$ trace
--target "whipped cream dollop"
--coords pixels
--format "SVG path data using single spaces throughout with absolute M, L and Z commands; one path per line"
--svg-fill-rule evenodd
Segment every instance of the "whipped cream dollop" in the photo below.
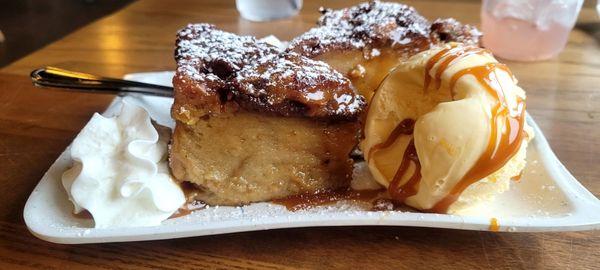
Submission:
M 89 211 L 93 217 L 96 228 L 148 226 L 158 225 L 173 214 L 185 201 L 185 196 L 178 184 L 174 182 L 169 173 L 167 162 L 167 145 L 170 135 L 170 129 L 153 124 L 147 111 L 141 107 L 127 103 L 125 99 L 119 116 L 107 118 L 96 113 L 75 139 L 70 148 L 70 155 L 73 161 L 73 166 L 62 174 L 62 183 L 74 205 L 74 213 Z

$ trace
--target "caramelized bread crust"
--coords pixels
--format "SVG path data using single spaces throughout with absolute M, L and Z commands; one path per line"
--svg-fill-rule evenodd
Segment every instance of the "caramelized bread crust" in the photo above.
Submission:
M 196 198 L 210 204 L 236 205 L 279 198 L 301 193 L 340 187 L 349 185 L 352 169 L 352 160 L 348 157 L 357 144 L 360 125 L 357 120 L 365 106 L 365 98 L 356 93 L 349 80 L 323 62 L 312 60 L 293 52 L 282 52 L 270 45 L 257 41 L 253 37 L 239 36 L 221 31 L 208 24 L 189 25 L 178 33 L 175 57 L 178 67 L 173 82 L 175 99 L 171 113 L 177 124 L 171 142 L 169 161 L 173 175 L 178 181 L 192 183 L 197 189 Z
M 437 20 L 432 24 L 418 13 L 414 8 L 403 4 L 386 2 L 373 1 L 348 8 L 337 10 L 321 8 L 320 11 L 323 15 L 319 19 L 316 27 L 301 35 L 290 42 L 289 50 L 313 58 L 324 53 L 335 51 L 362 50 L 366 59 L 379 56 L 377 48 L 390 48 L 411 55 L 423 50 L 429 49 L 434 43 L 455 41 L 470 44 L 479 44 L 480 32 L 474 27 L 467 25 L 463 25 L 452 19 Z
M 405 59 L 417 53 L 428 49 L 440 43 L 451 42 L 461 42 L 474 45 L 478 45 L 481 34 L 475 27 L 460 24 L 455 19 L 439 19 L 431 23 L 416 12 L 414 8 L 402 4 L 374 1 L 339 10 L 321 9 L 322 15 L 318 21 L 317 27 L 313 28 L 291 41 L 288 51 L 295 52 L 319 61 L 325 62 L 341 73 L 346 75 L 360 94 L 369 100 L 381 82 L 391 69 L 400 64 Z
M 292 52 L 281 52 L 275 47 L 248 36 L 240 36 L 215 29 L 211 24 L 192 24 L 178 32 L 175 56 L 178 66 L 173 82 L 175 90 L 175 104 L 172 111 L 174 118 L 186 122 L 208 114 L 214 114 L 242 109 L 282 116 L 294 116 L 318 118 L 328 120 L 355 120 L 365 106 L 364 97 L 356 94 L 349 80 L 323 62 L 312 60 Z
M 466 24 L 462 24 L 454 19 L 452 18 L 448 18 L 444 19 L 437 19 L 430 25 L 431 35 L 434 43 L 439 43 L 458 42 L 474 46 L 479 46 L 480 44 L 481 33 L 476 27 Z

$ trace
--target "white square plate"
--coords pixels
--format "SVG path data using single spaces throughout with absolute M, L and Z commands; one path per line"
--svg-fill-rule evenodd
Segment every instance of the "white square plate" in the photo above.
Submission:
M 292 212 L 282 206 L 269 203 L 257 203 L 241 207 L 210 207 L 196 211 L 189 215 L 164 221 L 160 226 L 132 228 L 93 229 L 93 220 L 75 217 L 72 213 L 73 208 L 61 183 L 61 175 L 70 165 L 69 155 L 64 152 L 48 170 L 30 196 L 24 210 L 24 219 L 30 231 L 39 238 L 52 242 L 69 244 L 103 242 L 134 241 L 188 237 L 281 228 L 322 226 L 349 226 L 370 225 L 432 227 L 473 230 L 488 230 L 491 218 L 496 218 L 500 226 L 499 231 L 522 232 L 587 230 L 600 228 L 600 201 L 579 183 L 560 162 L 551 150 L 543 134 L 532 118 L 528 116 L 527 121 L 534 129 L 536 136 L 530 144 L 527 154 L 528 165 L 521 180 L 511 184 L 511 189 L 495 199 L 459 216 L 453 215 L 398 211 L 385 211 L 379 212 L 365 211 L 350 202 Z M 173 127 L 174 123 L 169 114 L 172 99 L 146 96 L 128 96 L 130 100 L 146 108 L 159 124 Z M 173 72 L 130 74 L 127 79 L 170 85 Z M 120 108 L 121 98 L 116 98 L 104 114 L 112 115 Z

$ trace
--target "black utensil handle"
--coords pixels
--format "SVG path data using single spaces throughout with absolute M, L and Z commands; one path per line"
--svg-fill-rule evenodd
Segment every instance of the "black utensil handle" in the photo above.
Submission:
M 34 85 L 42 87 L 48 87 L 70 89 L 89 92 L 104 93 L 112 93 L 116 94 L 123 93 L 140 93 L 161 96 L 173 96 L 173 88 L 171 87 L 119 79 L 103 77 L 85 73 L 70 71 L 53 67 L 45 67 L 39 69 L 33 70 L 30 75 Z

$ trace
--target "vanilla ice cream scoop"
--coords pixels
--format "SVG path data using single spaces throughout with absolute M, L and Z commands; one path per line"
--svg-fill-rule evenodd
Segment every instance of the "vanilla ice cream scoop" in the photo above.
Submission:
M 365 139 L 360 143 L 370 170 L 376 180 L 388 188 L 391 197 L 412 207 L 425 211 L 444 213 L 457 213 L 475 204 L 479 201 L 492 199 L 494 195 L 506 191 L 509 187 L 511 178 L 519 176 L 525 165 L 525 153 L 528 140 L 534 135 L 525 122 L 525 93 L 517 84 L 516 80 L 507 67 L 499 62 L 487 51 L 481 48 L 465 46 L 461 44 L 451 44 L 417 54 L 391 72 L 378 89 L 369 106 L 365 128 Z

